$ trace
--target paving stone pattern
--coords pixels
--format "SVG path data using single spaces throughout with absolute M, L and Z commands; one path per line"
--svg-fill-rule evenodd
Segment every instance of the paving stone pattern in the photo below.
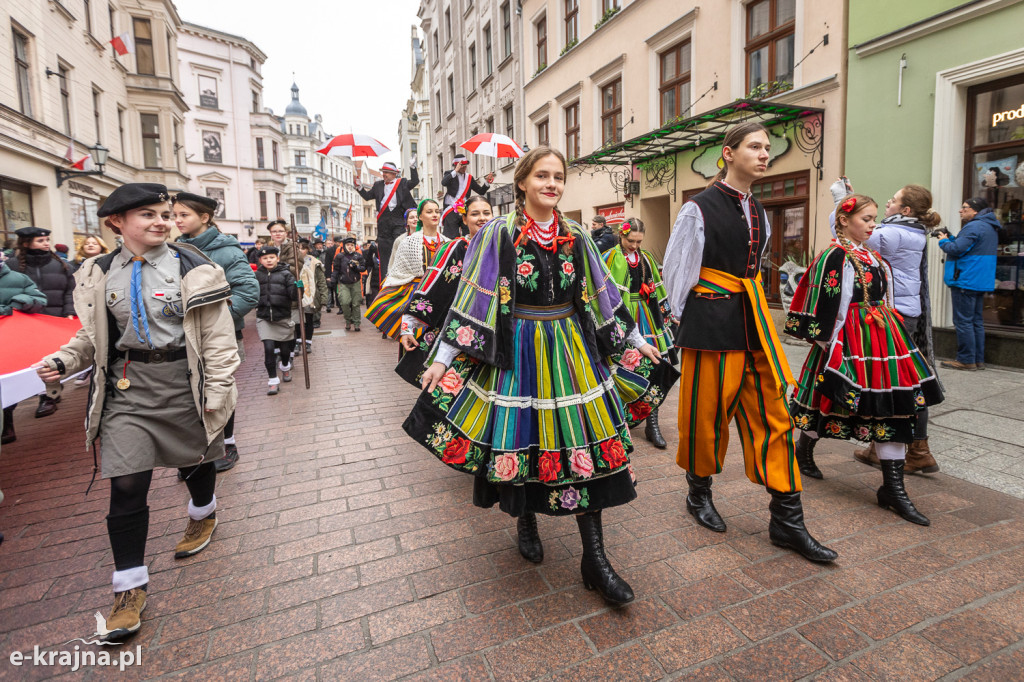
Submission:
M 219 525 L 211 545 L 196 557 L 175 561 L 171 550 L 185 528 L 186 489 L 170 470 L 156 473 L 150 497 L 151 527 L 147 555 L 152 579 L 142 630 L 130 645 L 142 645 L 143 665 L 124 673 L 10 666 L 10 651 L 53 647 L 93 632 L 93 612 L 109 610 L 112 563 L 104 524 L 109 484 L 100 480 L 85 498 L 93 459 L 82 447 L 85 390 L 69 388 L 55 416 L 37 421 L 28 402 L 15 412 L 19 440 L 0 456 L 0 481 L 8 498 L 0 506 L 0 528 L 7 536 L 0 551 L 0 679 L 141 679 L 146 678 L 346 680 L 523 680 L 537 678 L 564 680 L 1019 679 L 1024 662 L 1024 501 L 945 474 L 907 477 L 912 498 L 933 523 L 929 529 L 913 525 L 874 505 L 881 474 L 852 460 L 853 445 L 824 441 L 817 452 L 826 480 L 808 482 L 804 498 L 810 529 L 842 555 L 834 566 L 817 566 L 768 544 L 767 493 L 745 480 L 734 434 L 725 473 L 715 478 L 715 497 L 730 530 L 720 535 L 695 526 L 684 509 L 685 479 L 674 461 L 676 396 L 663 408 L 669 452 L 653 450 L 635 430 L 639 499 L 604 514 L 610 557 L 638 594 L 635 604 L 611 610 L 579 581 L 580 541 L 572 518 L 540 518 L 546 560 L 539 566 L 524 561 L 516 551 L 514 523 L 500 512 L 472 507 L 470 478 L 450 470 L 406 437 L 400 426 L 417 395 L 392 372 L 397 349 L 370 329 L 358 334 L 339 332 L 340 317 L 327 314 L 310 360 L 313 388 L 305 391 L 300 370 L 275 398 L 266 396 L 260 348 L 252 324 L 245 331 L 249 359 L 238 374 L 241 397 L 236 429 L 241 463 L 218 479 Z

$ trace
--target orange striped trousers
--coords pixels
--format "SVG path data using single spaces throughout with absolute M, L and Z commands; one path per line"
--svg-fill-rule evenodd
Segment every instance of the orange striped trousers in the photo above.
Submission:
M 682 349 L 678 428 L 679 432 L 678 465 L 693 474 L 702 477 L 721 472 L 729 441 L 729 425 L 735 418 L 742 444 L 746 475 L 752 482 L 780 492 L 796 492 L 802 489 L 794 452 L 793 425 L 785 399 L 777 394 L 770 363 L 763 351 L 705 351 Z

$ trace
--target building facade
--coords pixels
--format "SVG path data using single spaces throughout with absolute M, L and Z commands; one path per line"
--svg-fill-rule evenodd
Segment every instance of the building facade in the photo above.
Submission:
M 413 197 L 417 199 L 434 196 L 436 189 L 440 189 L 440 183 L 435 181 L 434 166 L 431 162 L 431 121 L 429 105 L 429 92 L 422 44 L 418 36 L 417 29 L 413 25 L 411 40 L 411 68 L 410 95 L 398 125 L 400 167 L 404 170 L 409 168 L 411 160 L 415 157 L 418 163 L 419 183 L 412 191 Z
M 898 13 L 880 0 L 866 0 L 850 6 L 848 139 L 847 169 L 857 188 L 883 201 L 909 182 L 931 188 L 935 209 L 955 235 L 960 226 L 958 210 L 965 198 L 980 196 L 987 200 L 1002 224 L 994 292 L 985 298 L 984 317 L 987 330 L 986 355 L 991 363 L 1024 368 L 1024 231 L 1021 212 L 1024 205 L 1024 49 L 1017 29 L 1024 20 L 1024 3 L 1000 1 L 919 0 L 900 4 Z M 943 255 L 932 240 L 928 246 L 933 325 L 947 330 L 936 332 L 936 349 L 944 356 L 955 356 L 950 290 L 943 283 Z M 900 163 L 878 163 L 881 158 L 898 159 Z
M 218 199 L 216 222 L 222 232 L 236 236 L 242 244 L 254 243 L 256 229 L 281 213 L 283 197 L 287 187 L 279 156 L 285 139 L 276 118 L 264 108 L 261 69 L 267 56 L 249 40 L 214 29 L 184 22 L 178 38 L 179 70 L 182 88 L 189 110 L 185 115 L 184 139 L 187 155 L 188 191 Z
M 159 182 L 176 191 L 187 187 L 183 125 L 187 107 L 180 85 L 176 38 L 183 25 L 171 0 L 151 0 L 69 3 L 16 0 L 5 4 L 4 20 L 8 22 L 0 36 L 0 243 L 9 240 L 17 228 L 32 224 L 53 229 L 52 241 L 73 246 L 75 239 L 98 234 L 113 245 L 115 236 L 101 224 L 95 212 L 114 188 L 126 182 Z M 110 153 L 103 174 L 80 175 L 58 181 L 56 170 L 70 168 L 64 158 L 71 143 L 76 161 L 98 143 Z M 133 38 L 135 50 L 123 56 L 116 55 L 109 40 L 126 32 Z
M 523 106 L 521 85 L 524 81 L 522 50 L 523 12 L 519 0 L 422 0 L 419 10 L 421 28 L 426 44 L 425 54 L 432 129 L 429 165 L 436 179 L 435 193 L 440 189 L 440 179 L 457 153 L 466 153 L 459 146 L 477 133 L 494 132 L 505 134 L 523 144 Z M 470 172 L 480 178 L 492 171 L 496 176 L 489 195 L 496 211 L 510 210 L 512 205 L 511 183 L 516 159 L 497 159 L 470 154 Z
M 767 210 L 773 234 L 764 275 L 770 300 L 778 302 L 782 278 L 777 268 L 789 259 L 801 262 L 830 243 L 828 216 L 833 206 L 828 187 L 843 168 L 845 83 L 844 0 L 719 0 L 711 3 L 671 0 L 524 0 L 522 7 L 524 29 L 523 70 L 528 76 L 523 89 L 528 127 L 526 143 L 549 144 L 574 161 L 561 204 L 567 216 L 588 224 L 599 213 L 613 222 L 636 216 L 647 224 L 645 246 L 661 259 L 678 209 L 691 196 L 704 189 L 717 172 L 724 129 L 737 121 L 755 118 L 770 126 L 773 155 L 767 176 L 752 188 Z
M 352 206 L 352 231 L 360 236 L 363 231 L 361 200 L 354 188 L 355 163 L 348 157 L 327 156 L 317 153 L 333 137 L 324 130 L 322 115 L 318 114 L 311 118 L 299 99 L 299 87 L 294 83 L 291 89 L 291 100 L 280 120 L 280 129 L 284 138 L 284 159 L 287 190 L 285 194 L 284 218 L 294 215 L 298 232 L 308 236 L 323 218 L 329 233 L 337 230 L 346 209 Z
M 376 228 L 376 206 L 374 201 L 361 201 L 361 217 L 363 228 L 361 240 L 375 240 L 377 235 Z M 372 187 L 377 180 L 383 179 L 383 175 L 379 172 L 370 167 L 362 159 L 355 162 L 356 170 L 360 179 L 362 187 Z

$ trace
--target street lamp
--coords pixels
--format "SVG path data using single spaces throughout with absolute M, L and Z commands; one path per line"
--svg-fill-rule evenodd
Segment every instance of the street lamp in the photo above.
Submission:
M 61 186 L 65 180 L 81 176 L 96 175 L 103 175 L 105 166 L 108 160 L 109 150 L 103 146 L 99 141 L 95 146 L 89 147 L 95 168 L 94 170 L 67 170 L 59 167 L 56 169 L 57 187 Z

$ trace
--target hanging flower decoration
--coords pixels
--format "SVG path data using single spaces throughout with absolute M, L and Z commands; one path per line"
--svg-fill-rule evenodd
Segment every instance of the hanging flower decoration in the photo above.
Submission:
M 849 197 L 841 203 L 840 208 L 841 211 L 848 214 L 852 214 L 857 204 L 857 200 L 854 196 Z
M 457 213 L 462 214 L 460 215 L 465 215 L 466 211 L 465 203 L 460 199 L 455 202 L 454 207 Z

